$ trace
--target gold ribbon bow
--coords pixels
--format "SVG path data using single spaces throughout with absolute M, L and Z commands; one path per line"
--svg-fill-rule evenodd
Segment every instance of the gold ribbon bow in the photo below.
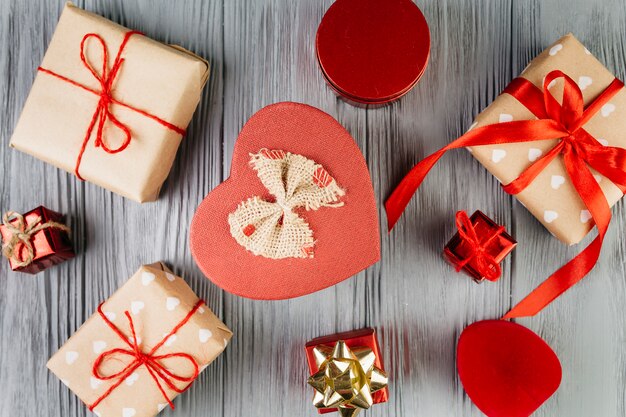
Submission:
M 250 164 L 257 174 L 261 182 L 274 197 L 275 201 L 268 201 L 258 196 L 253 197 L 239 204 L 237 208 L 228 218 L 231 234 L 238 243 L 254 254 L 273 259 L 296 258 L 313 258 L 314 237 L 308 223 L 293 210 L 300 208 L 316 210 L 322 207 L 340 207 L 344 204 L 338 200 L 345 193 L 322 166 L 303 156 L 279 150 L 262 149 L 256 154 L 251 154 Z
M 334 347 L 323 345 L 313 348 L 314 359 L 320 371 L 309 377 L 308 382 L 315 390 L 313 402 L 317 408 L 337 408 L 341 417 L 354 417 L 363 409 L 368 409 L 373 403 L 372 394 L 386 387 L 388 382 L 388 377 L 383 370 L 375 366 L 376 355 L 370 348 L 362 347 L 351 349 L 342 341 L 338 341 Z
M 15 267 L 19 268 L 27 266 L 31 264 L 34 258 L 34 248 L 32 244 L 32 239 L 35 234 L 45 229 L 50 228 L 58 229 L 70 234 L 70 228 L 63 224 L 57 222 L 49 221 L 45 223 L 41 223 L 42 219 L 39 215 L 32 223 L 27 224 L 23 215 L 13 211 L 8 211 L 3 216 L 2 222 L 11 236 L 2 248 L 2 255 L 8 259 L 14 259 L 16 263 Z M 20 258 L 20 248 L 26 248 L 28 254 L 24 260 Z M 12 222 L 16 220 L 15 224 Z

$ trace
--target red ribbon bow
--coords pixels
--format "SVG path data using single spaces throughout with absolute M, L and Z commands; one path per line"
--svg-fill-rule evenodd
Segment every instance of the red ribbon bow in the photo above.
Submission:
M 131 141 L 132 136 L 129 128 L 117 119 L 110 109 L 112 104 L 119 105 L 138 113 L 155 121 L 167 128 L 184 136 L 185 130 L 145 111 L 115 99 L 112 95 L 113 84 L 125 59 L 120 56 L 131 36 L 142 33 L 135 31 L 129 31 L 125 35 L 116 56 L 112 68 L 108 70 L 108 48 L 103 38 L 96 33 L 88 33 L 82 38 L 80 56 L 82 63 L 91 73 L 101 86 L 99 91 L 86 86 L 48 69 L 39 66 L 38 71 L 48 74 L 98 96 L 99 98 L 98 104 L 87 129 L 77 159 L 75 167 L 75 174 L 79 179 L 84 180 L 79 171 L 82 158 L 96 123 L 98 124 L 95 147 L 100 147 L 106 152 L 112 154 L 121 152 L 127 148 Z M 93 37 L 101 44 L 103 55 L 101 73 L 97 72 L 85 56 L 86 41 Z M 121 145 L 115 148 L 109 147 L 103 139 L 105 125 L 108 119 L 124 134 L 124 140 Z
M 456 214 L 456 223 L 459 235 L 462 241 L 466 242 L 470 252 L 464 259 L 456 263 L 455 267 L 458 272 L 466 266 L 471 261 L 475 259 L 474 269 L 485 279 L 492 281 L 497 281 L 501 275 L 501 269 L 500 265 L 496 260 L 486 249 L 490 243 L 500 235 L 504 231 L 504 227 L 500 226 L 489 236 L 485 239 L 481 239 L 478 235 L 476 230 L 470 219 L 465 211 L 458 211 Z
M 200 307 L 204 304 L 204 300 L 199 300 L 194 307 L 181 322 L 180 322 L 157 344 L 149 352 L 144 353 L 138 343 L 133 321 L 129 311 L 125 312 L 131 332 L 131 338 L 126 337 L 122 331 L 112 323 L 102 311 L 102 303 L 98 308 L 98 313 L 105 322 L 129 348 L 116 348 L 106 351 L 99 355 L 94 364 L 92 370 L 93 376 L 101 380 L 116 380 L 94 403 L 89 406 L 91 412 L 103 400 L 107 397 L 133 373 L 139 366 L 145 366 L 163 396 L 171 408 L 175 408 L 162 385 L 161 380 L 172 390 L 180 394 L 188 389 L 199 374 L 199 368 L 197 363 L 191 355 L 180 352 L 158 355 L 156 353 L 168 339 L 187 323 Z M 161 362 L 171 358 L 178 358 L 186 360 L 193 366 L 193 372 L 191 376 L 181 376 L 169 371 Z M 102 375 L 99 368 L 108 361 L 120 356 L 131 356 L 132 360 L 123 369 L 110 375 Z M 179 390 L 174 381 L 189 382 L 184 388 Z
M 557 70 L 549 73 L 544 80 L 543 91 L 524 78 L 516 78 L 504 91 L 515 98 L 536 116 L 539 120 L 514 121 L 486 126 L 471 130 L 445 147 L 421 161 L 403 179 L 385 203 L 390 231 L 427 174 L 447 150 L 472 146 L 513 143 L 546 140 L 560 138 L 557 145 L 523 172 L 517 179 L 503 187 L 506 192 L 516 194 L 528 186 L 545 167 L 558 156 L 562 155 L 565 166 L 574 186 L 590 213 L 598 229 L 598 236 L 578 255 L 554 273 L 502 318 L 513 318 L 535 315 L 556 298 L 587 275 L 597 261 L 611 217 L 611 211 L 605 196 L 589 168 L 593 168 L 617 185 L 622 191 L 626 192 L 626 149 L 604 146 L 586 131 L 583 126 L 625 86 L 617 78 L 592 102 L 585 108 L 581 90 L 575 82 L 563 72 Z M 548 85 L 559 77 L 564 79 L 563 101 L 559 103 L 548 89 Z

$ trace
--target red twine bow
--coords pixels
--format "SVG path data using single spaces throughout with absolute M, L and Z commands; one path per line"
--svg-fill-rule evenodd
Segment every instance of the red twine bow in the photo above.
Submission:
M 158 355 L 156 353 L 168 339 L 187 323 L 200 307 L 204 304 L 204 300 L 199 300 L 191 311 L 157 344 L 149 352 L 144 353 L 138 343 L 133 321 L 130 313 L 126 310 L 125 315 L 128 319 L 132 337 L 129 338 L 109 320 L 102 310 L 102 303 L 98 308 L 98 313 L 105 322 L 129 348 L 117 348 L 106 351 L 99 355 L 94 364 L 92 370 L 93 376 L 101 380 L 116 380 L 94 403 L 89 406 L 91 412 L 103 400 L 107 397 L 133 373 L 139 366 L 145 366 L 163 396 L 171 408 L 175 408 L 162 385 L 161 381 L 174 392 L 181 393 L 188 389 L 199 374 L 199 368 L 197 363 L 191 355 L 180 352 Z M 187 377 L 178 375 L 170 371 L 161 362 L 171 358 L 180 358 L 188 361 L 193 367 L 193 374 Z M 106 361 L 120 355 L 124 355 L 133 358 L 123 369 L 110 375 L 101 375 L 100 368 Z M 190 383 L 181 390 L 175 385 L 175 381 Z
M 462 260 L 455 264 L 456 271 L 458 272 L 466 266 L 470 261 L 475 260 L 475 265 L 473 265 L 477 272 L 485 279 L 492 281 L 497 281 L 501 275 L 501 269 L 500 265 L 496 260 L 486 249 L 491 242 L 499 236 L 504 231 L 504 227 L 500 226 L 489 235 L 485 240 L 479 237 L 473 224 L 465 211 L 458 211 L 456 214 L 456 223 L 459 235 L 462 241 L 464 241 L 469 249 L 469 254 Z
M 545 78 L 542 90 L 524 78 L 517 78 L 504 90 L 532 112 L 538 119 L 494 124 L 471 130 L 445 147 L 422 160 L 407 174 L 385 203 L 390 231 L 427 174 L 447 150 L 472 146 L 538 141 L 560 138 L 558 144 L 524 171 L 517 179 L 503 187 L 507 193 L 516 194 L 525 189 L 548 164 L 558 156 L 562 155 L 566 170 L 574 186 L 590 213 L 598 229 L 598 236 L 579 254 L 549 277 L 502 318 L 514 318 L 535 315 L 556 298 L 587 275 L 597 262 L 611 217 L 611 211 L 605 196 L 589 168 L 593 168 L 618 186 L 622 192 L 626 192 L 626 149 L 604 146 L 586 131 L 583 126 L 608 103 L 625 85 L 617 78 L 592 102 L 585 108 L 581 90 L 569 76 L 558 70 L 549 73 Z M 559 103 L 548 89 L 548 85 L 559 77 L 564 79 L 563 101 Z
M 115 99 L 112 95 L 113 85 L 116 78 L 124 61 L 121 56 L 124 49 L 131 36 L 142 33 L 135 31 L 131 31 L 126 33 L 115 58 L 113 65 L 109 71 L 108 66 L 108 48 L 103 38 L 96 33 L 88 33 L 82 38 L 81 45 L 80 57 L 83 64 L 100 84 L 99 91 L 86 86 L 48 69 L 39 66 L 38 71 L 48 74 L 98 96 L 99 98 L 98 104 L 87 129 L 77 159 L 74 172 L 79 179 L 85 180 L 79 173 L 79 168 L 88 143 L 96 124 L 98 124 L 95 143 L 95 147 L 101 147 L 106 153 L 113 154 L 121 152 L 127 148 L 131 141 L 132 136 L 129 128 L 117 119 L 111 110 L 111 105 L 115 104 L 129 109 L 153 120 L 167 128 L 184 136 L 185 130 L 147 112 Z M 85 55 L 85 44 L 90 38 L 94 38 L 100 43 L 103 53 L 101 72 L 99 74 L 90 63 Z M 124 133 L 124 140 L 121 145 L 116 148 L 110 148 L 103 139 L 105 123 L 110 120 L 112 124 Z

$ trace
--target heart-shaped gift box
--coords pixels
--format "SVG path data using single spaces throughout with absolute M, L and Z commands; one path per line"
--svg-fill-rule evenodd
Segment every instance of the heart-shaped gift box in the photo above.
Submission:
M 265 107 L 252 116 L 243 128 L 235 144 L 230 177 L 208 194 L 198 208 L 191 225 L 190 243 L 193 256 L 203 273 L 217 285 L 229 292 L 249 298 L 270 300 L 291 298 L 314 292 L 341 282 L 378 261 L 380 257 L 380 245 L 378 213 L 371 181 L 366 163 L 353 138 L 334 118 L 316 108 L 298 103 L 284 102 Z M 303 206 L 293 211 L 305 221 L 313 232 L 314 248 L 311 257 L 275 259 L 253 254 L 232 236 L 228 218 L 244 201 L 257 196 L 264 201 L 277 201 L 261 181 L 256 170 L 251 165 L 251 155 L 257 155 L 264 150 L 276 150 L 285 154 L 300 155 L 320 165 L 336 182 L 344 193 L 340 198 L 341 207 L 324 206 L 308 211 Z

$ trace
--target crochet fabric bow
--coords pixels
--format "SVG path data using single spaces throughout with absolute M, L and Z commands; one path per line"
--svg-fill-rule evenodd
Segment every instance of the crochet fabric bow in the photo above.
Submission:
M 300 208 L 316 210 L 322 207 L 341 207 L 345 203 L 338 201 L 345 193 L 321 165 L 303 156 L 279 150 L 262 149 L 258 154 L 251 154 L 250 164 L 267 190 L 275 197 L 275 202 L 266 201 L 257 195 L 239 204 L 238 208 L 228 216 L 231 234 L 238 243 L 254 254 L 272 259 L 297 258 L 313 258 L 314 237 L 308 223 L 293 210 Z

